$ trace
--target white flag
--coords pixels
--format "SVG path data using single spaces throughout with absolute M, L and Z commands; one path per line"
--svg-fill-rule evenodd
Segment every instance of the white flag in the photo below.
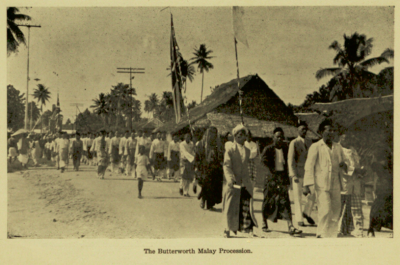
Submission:
M 234 37 L 239 41 L 248 47 L 249 47 L 248 44 L 246 34 L 243 23 L 242 18 L 244 14 L 244 11 L 242 7 L 234 6 L 232 7 L 233 23 L 233 29 Z

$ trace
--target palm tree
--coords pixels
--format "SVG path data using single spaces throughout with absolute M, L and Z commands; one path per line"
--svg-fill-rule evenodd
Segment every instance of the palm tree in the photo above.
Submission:
M 18 11 L 19 13 L 19 9 L 15 7 L 8 7 L 7 10 L 7 51 L 8 57 L 12 52 L 17 52 L 19 44 L 21 43 L 25 44 L 25 39 L 24 35 L 16 23 L 17 21 L 30 20 L 32 18 L 28 16 L 23 14 L 17 14 Z
M 337 80 L 336 85 L 332 87 L 331 98 L 337 95 L 339 99 L 352 98 L 359 89 L 360 91 L 360 83 L 375 76 L 376 75 L 368 71 L 369 68 L 376 65 L 384 62 L 389 63 L 388 59 L 393 55 L 393 50 L 388 49 L 378 57 L 366 59 L 369 54 L 370 56 L 373 45 L 373 38 L 368 39 L 365 35 L 355 32 L 353 35 L 349 36 L 344 35 L 344 48 L 335 40 L 328 48 L 335 51 L 336 55 L 333 60 L 333 63 L 339 67 L 321 69 L 316 72 L 316 78 L 319 80 L 327 76 L 335 76 L 332 78 Z
M 108 123 L 107 116 L 109 112 L 109 109 L 107 105 L 107 98 L 105 94 L 104 93 L 100 93 L 98 98 L 93 99 L 94 104 L 90 106 L 90 107 L 94 109 L 94 113 L 103 118 L 104 126 L 104 127 L 108 127 Z
M 136 91 L 135 88 L 129 88 L 129 85 L 123 83 L 119 83 L 111 89 L 110 98 L 108 99 L 109 101 L 110 106 L 109 106 L 114 115 L 116 115 L 116 127 L 118 127 L 119 121 L 122 116 L 122 112 L 123 114 L 124 112 L 125 116 L 129 116 L 128 121 L 129 125 L 127 126 L 130 127 L 130 122 L 132 121 L 132 117 L 130 117 L 130 109 L 132 105 L 132 103 L 131 96 L 136 95 Z
M 152 93 L 148 98 L 149 99 L 145 101 L 145 105 L 144 110 L 148 113 L 153 112 L 153 118 L 154 116 L 154 112 L 158 106 L 159 105 L 159 101 L 158 96 L 156 93 Z
M 47 104 L 45 103 L 49 101 L 50 97 L 51 99 L 50 94 L 51 94 L 48 87 L 47 88 L 42 84 L 38 84 L 37 86 L 38 88 L 34 90 L 33 97 L 38 100 L 36 101 L 39 103 L 40 101 L 41 105 L 41 111 L 43 114 L 43 104 L 44 106 Z M 43 121 L 41 116 L 41 131 L 43 127 L 42 124 Z
M 199 48 L 199 49 L 194 48 L 194 53 L 195 57 L 191 58 L 193 64 L 197 64 L 197 67 L 200 73 L 202 73 L 202 81 L 201 100 L 202 103 L 203 92 L 204 78 L 204 71 L 208 72 L 209 70 L 214 68 L 213 64 L 212 64 L 208 61 L 206 61 L 215 57 L 209 56 L 213 51 L 211 50 L 207 50 L 206 46 L 205 44 L 201 44 Z

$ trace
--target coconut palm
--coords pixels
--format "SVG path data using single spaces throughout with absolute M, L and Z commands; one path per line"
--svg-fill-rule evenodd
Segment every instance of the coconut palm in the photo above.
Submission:
M 159 105 L 159 101 L 158 96 L 156 93 L 152 93 L 145 102 L 145 105 L 144 110 L 148 113 L 152 112 L 154 117 L 154 112 L 158 106 Z
M 48 87 L 47 88 L 42 84 L 38 84 L 36 89 L 34 89 L 33 97 L 36 99 L 38 103 L 41 103 L 41 111 L 43 114 L 43 108 L 49 100 L 51 98 L 50 95 L 51 94 Z M 42 124 L 43 121 L 41 116 L 41 131 L 43 127 Z
M 43 84 L 38 84 L 36 89 L 34 89 L 33 97 L 36 99 L 38 103 L 41 103 L 41 109 L 46 105 L 46 101 L 47 103 L 51 97 L 50 95 L 51 93 L 49 90 L 49 88 L 44 86 Z
M 17 21 L 30 20 L 32 18 L 28 16 L 23 14 L 18 14 L 19 10 L 18 8 L 14 7 L 8 7 L 7 10 L 7 54 L 9 55 L 14 52 L 17 52 L 19 44 L 21 43 L 25 44 L 25 39 L 24 35 L 17 25 Z
M 356 92 L 360 92 L 361 83 L 375 76 L 376 75 L 368 71 L 369 68 L 384 62 L 389 63 L 388 58 L 392 58 L 393 54 L 392 50 L 388 49 L 385 51 L 378 57 L 367 59 L 367 58 L 371 53 L 373 45 L 373 38 L 367 39 L 366 35 L 355 33 L 350 36 L 344 35 L 344 48 L 335 40 L 329 47 L 329 49 L 335 50 L 336 54 L 332 62 L 339 67 L 321 69 L 316 72 L 316 78 L 319 80 L 327 76 L 333 76 L 333 78 L 337 80 L 336 85 L 332 87 L 331 98 L 337 95 L 339 99 L 352 98 Z
M 116 115 L 116 127 L 118 127 L 119 121 L 122 115 L 122 113 L 127 113 L 127 111 L 131 107 L 132 103 L 131 104 L 132 99 L 131 96 L 136 95 L 136 91 L 135 88 L 129 88 L 129 85 L 123 83 L 119 83 L 111 89 L 110 97 L 109 100 L 110 108 L 114 115 Z M 129 110 L 129 115 L 125 115 L 130 117 L 130 112 Z M 131 120 L 133 119 L 127 119 L 129 120 L 127 121 Z
M 105 94 L 104 93 L 100 93 L 98 98 L 96 98 L 92 100 L 94 104 L 90 106 L 90 107 L 94 109 L 94 113 L 102 117 L 104 123 L 104 127 L 108 127 L 108 121 L 107 117 L 109 112 L 109 109 L 107 105 L 107 98 Z
M 197 67 L 199 71 L 202 75 L 202 79 L 201 100 L 202 103 L 203 92 L 204 78 L 204 71 L 208 72 L 209 70 L 214 68 L 213 64 L 212 64 L 208 61 L 206 61 L 215 57 L 211 56 L 208 56 L 214 51 L 210 50 L 207 50 L 206 45 L 202 43 L 198 49 L 195 48 L 194 51 L 196 51 L 192 54 L 196 56 L 192 58 L 191 59 L 193 64 L 197 64 Z

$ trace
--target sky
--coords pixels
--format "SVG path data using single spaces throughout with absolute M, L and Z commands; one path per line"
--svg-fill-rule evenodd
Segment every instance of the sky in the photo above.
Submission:
M 136 89 L 138 99 L 144 104 L 144 100 L 152 93 L 162 94 L 162 91 L 171 91 L 171 78 L 167 77 L 170 60 L 170 11 L 173 15 L 176 38 L 182 54 L 185 59 L 193 58 L 194 49 L 203 43 L 213 51 L 210 62 L 215 66 L 204 77 L 204 97 L 211 93 L 210 88 L 229 81 L 236 78 L 235 50 L 233 36 L 231 7 L 172 7 L 160 12 L 164 7 L 35 7 L 31 8 L 20 8 L 20 12 L 32 17 L 31 24 L 39 24 L 42 28 L 32 28 L 30 38 L 30 71 L 29 94 L 40 83 L 50 88 L 52 98 L 44 109 L 49 109 L 55 104 L 58 91 L 64 119 L 75 119 L 76 108 L 72 103 L 81 103 L 80 111 L 90 107 L 92 100 L 102 93 L 108 93 L 113 86 L 120 82 L 129 83 L 129 74 L 117 74 L 117 67 L 145 68 L 145 74 L 136 74 L 132 84 Z M 318 81 L 315 77 L 316 70 L 333 66 L 334 51 L 328 49 L 329 45 L 336 40 L 343 45 L 343 34 L 349 35 L 358 32 L 374 39 L 371 57 L 379 56 L 386 48 L 394 48 L 394 7 L 244 7 L 243 21 L 249 46 L 238 43 L 238 52 L 240 75 L 258 74 L 275 93 L 286 103 L 301 104 L 307 95 L 329 81 L 328 77 Z M 7 83 L 24 93 L 26 92 L 27 64 L 27 48 L 21 45 L 18 53 L 7 57 Z M 187 96 L 189 103 L 193 100 L 200 102 L 201 85 L 202 81 L 201 74 L 197 72 L 194 81 L 187 84 Z M 377 73 L 385 67 L 393 66 L 393 62 L 373 67 L 371 71 Z M 22 28 L 27 37 L 27 28 Z M 145 112 L 141 117 L 148 117 Z

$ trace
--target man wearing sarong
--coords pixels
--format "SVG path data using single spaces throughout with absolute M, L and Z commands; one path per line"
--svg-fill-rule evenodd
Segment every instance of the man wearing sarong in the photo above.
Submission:
M 93 158 L 92 149 L 93 141 L 93 137 L 92 133 L 89 132 L 86 141 L 87 154 L 87 158 L 88 162 L 87 160 L 88 165 L 93 165 Z
M 169 179 L 175 178 L 174 179 L 176 183 L 179 180 L 180 176 L 180 152 L 179 139 L 178 135 L 173 135 L 173 140 L 169 143 L 167 151 L 167 159 L 168 163 L 167 174 Z M 180 185 L 180 194 L 183 195 L 182 185 L 181 187 Z
M 316 143 L 312 144 L 309 150 L 305 166 L 304 187 L 303 194 L 308 194 L 312 191 L 309 189 L 313 186 L 316 194 L 316 199 L 318 210 L 318 219 L 317 238 L 328 237 L 337 237 L 338 223 L 341 207 L 341 191 L 342 187 L 341 178 L 343 171 L 347 171 L 347 167 L 343 160 L 343 150 L 338 144 L 333 142 L 334 134 L 332 123 L 330 120 L 324 120 L 319 126 L 318 132 L 322 135 L 322 139 Z
M 250 151 L 249 164 L 249 171 L 250 179 L 251 179 L 253 183 L 255 183 L 257 172 L 257 162 L 259 162 L 259 157 L 258 144 L 253 141 L 251 132 L 249 131 L 248 130 L 247 137 L 247 138 L 244 144 L 246 148 L 248 148 Z
M 56 162 L 57 164 L 56 160 L 57 154 L 57 149 L 56 138 L 54 135 L 51 139 L 50 147 L 51 155 L 51 160 L 52 162 Z M 57 169 L 59 169 L 58 167 Z M 57 165 L 56 166 L 57 168 Z
M 81 160 L 81 161 L 83 164 L 87 164 L 87 146 L 86 141 L 87 143 L 86 133 L 84 133 L 81 138 L 83 145 L 83 154 Z
M 299 226 L 305 226 L 304 223 L 303 216 L 309 224 L 313 225 L 315 224 L 314 220 L 310 217 L 314 205 L 315 199 L 315 193 L 313 193 L 307 197 L 307 202 L 304 208 L 304 212 L 302 209 L 303 184 L 304 176 L 304 168 L 307 157 L 308 151 L 312 143 L 311 140 L 306 138 L 308 127 L 306 123 L 300 122 L 298 126 L 298 136 L 296 139 L 292 140 L 289 146 L 288 157 L 288 162 L 289 176 L 292 182 L 292 189 L 289 194 L 291 199 L 294 203 L 294 207 L 295 217 Z
M 149 157 L 153 164 L 154 165 L 155 175 L 157 175 L 157 181 L 161 181 L 162 178 L 165 178 L 165 167 L 166 169 L 165 160 L 166 156 L 165 143 L 162 139 L 162 135 L 161 133 L 157 133 L 157 138 L 152 142 L 150 150 L 150 157 Z
M 124 137 L 121 138 L 119 146 L 119 153 L 121 160 L 119 167 L 119 171 L 122 173 L 123 171 L 125 175 L 127 175 L 126 166 L 127 168 L 128 152 L 128 145 L 129 131 L 126 131 Z
M 181 178 L 180 189 L 182 189 L 182 191 L 183 195 L 189 197 L 188 191 L 189 189 L 190 183 L 193 181 L 194 177 L 194 159 L 195 157 L 194 146 L 191 140 L 191 134 L 187 133 L 183 142 L 180 143 L 181 171 Z
M 110 160 L 112 169 L 111 169 L 113 173 L 114 173 L 118 172 L 120 159 L 119 152 L 119 145 L 121 140 L 119 136 L 119 132 L 117 131 L 116 130 L 114 136 L 110 141 L 109 152 L 110 156 Z
M 39 166 L 39 162 L 42 155 L 42 151 L 39 140 L 40 138 L 40 136 L 38 135 L 33 135 L 32 138 L 33 138 L 32 143 L 31 153 L 33 162 L 34 162 L 34 166 Z
M 17 144 L 19 156 L 18 155 L 18 159 L 21 163 L 23 168 L 28 168 L 27 164 L 29 159 L 28 153 L 29 149 L 29 144 L 26 133 L 22 133 L 24 134 L 21 134 Z
M 291 185 L 288 173 L 287 161 L 288 147 L 284 141 L 284 133 L 282 128 L 278 127 L 273 130 L 273 143 L 265 148 L 261 154 L 263 162 L 269 171 L 266 177 L 266 181 L 264 191 L 264 198 L 262 206 L 263 226 L 262 230 L 267 233 L 272 231 L 268 227 L 267 219 L 275 223 L 280 219 L 287 221 L 289 233 L 291 236 L 302 234 L 302 231 L 297 229 L 293 226 L 292 219 L 291 206 L 289 196 L 289 189 Z
M 198 183 L 202 188 L 197 198 L 201 200 L 200 207 L 203 208 L 206 206 L 207 210 L 212 210 L 215 205 L 221 203 L 222 199 L 223 173 L 222 165 L 223 161 L 223 154 L 220 140 L 218 136 L 218 130 L 214 127 L 209 127 L 206 131 L 201 141 L 196 144 L 194 165 L 196 174 L 198 179 Z
M 104 130 L 100 132 L 101 136 L 101 138 L 98 147 L 98 168 L 97 175 L 98 173 L 98 178 L 103 179 L 104 179 L 106 170 L 107 168 L 109 159 L 107 155 L 108 151 L 108 146 L 105 139 L 106 132 Z
M 94 137 L 91 150 L 92 150 L 93 161 L 93 165 L 96 166 L 97 166 L 97 151 L 99 147 L 98 146 L 99 143 L 101 139 L 100 133 L 94 133 Z
M 224 173 L 223 209 L 226 220 L 226 224 L 224 236 L 228 238 L 230 237 L 230 231 L 236 232 L 239 231 L 253 236 L 253 226 L 257 227 L 257 223 L 253 213 L 253 186 L 250 178 L 248 169 L 249 165 L 250 150 L 244 146 L 244 144 L 247 138 L 248 130 L 244 125 L 238 125 L 233 130 L 234 142 L 225 149 L 223 169 Z
M 353 230 L 355 230 L 353 235 L 356 237 L 363 237 L 363 216 L 361 199 L 362 179 L 366 172 L 362 167 L 361 169 L 360 158 L 357 152 L 350 142 L 345 133 L 339 136 L 339 140 L 338 144 L 343 148 L 343 159 L 347 166 L 347 172 L 342 173 L 342 186 L 343 184 L 341 195 L 341 215 L 339 220 L 338 237 L 350 235 Z
M 71 151 L 74 169 L 75 171 L 79 171 L 80 161 L 83 151 L 83 143 L 80 139 L 80 133 L 78 132 L 76 132 L 75 136 L 75 140 L 72 142 Z
M 61 173 L 63 173 L 64 172 L 67 165 L 68 165 L 69 155 L 69 148 L 70 146 L 68 138 L 66 133 L 62 133 L 63 138 L 61 139 L 60 140 L 58 146 L 58 153 L 60 160 L 60 164 Z
M 63 135 L 62 137 L 62 132 L 60 131 L 61 132 L 57 132 L 55 142 L 55 150 L 56 154 L 55 158 L 57 170 L 61 169 L 60 168 L 60 161 L 59 146 L 62 140 L 64 139 L 62 139 Z
M 136 176 L 135 167 L 134 169 L 135 159 L 136 147 L 137 143 L 136 134 L 134 130 L 133 130 L 127 142 L 127 158 L 126 171 L 128 176 L 132 176 L 132 171 L 134 171 L 134 174 L 136 178 Z

